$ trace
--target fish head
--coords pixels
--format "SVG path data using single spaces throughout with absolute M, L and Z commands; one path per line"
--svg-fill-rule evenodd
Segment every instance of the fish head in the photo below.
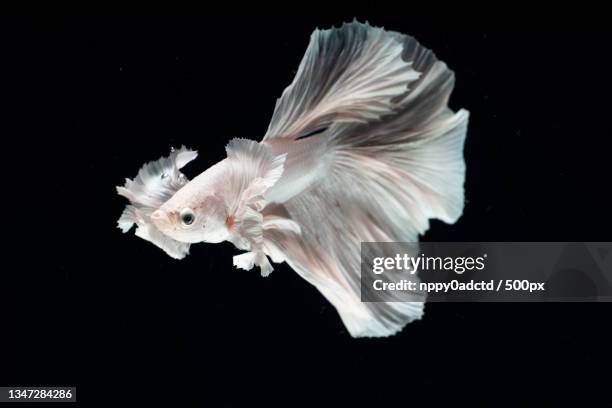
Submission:
M 192 243 L 202 242 L 215 243 L 222 242 L 228 238 L 229 232 L 226 226 L 227 212 L 224 200 L 213 194 L 199 194 L 191 189 L 190 182 L 158 209 L 153 212 L 150 217 L 155 226 L 164 234 L 179 242 Z

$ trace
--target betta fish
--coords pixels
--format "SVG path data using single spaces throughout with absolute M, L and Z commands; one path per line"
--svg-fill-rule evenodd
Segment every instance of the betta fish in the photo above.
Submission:
M 454 73 L 430 51 L 410 36 L 353 21 L 338 28 L 314 31 L 294 79 L 277 101 L 268 129 L 260 142 L 239 138 L 228 141 L 226 157 L 190 181 L 180 170 L 198 154 L 184 147 L 172 150 L 169 156 L 144 165 L 133 180 L 116 190 L 130 201 L 117 223 L 124 233 L 136 225 L 135 234 L 159 247 L 175 259 L 187 256 L 191 243 L 229 241 L 245 253 L 233 257 L 233 266 L 247 270 L 258 266 L 265 277 L 273 271 L 272 263 L 286 263 L 303 278 L 317 288 L 334 306 L 352 337 L 380 337 L 395 334 L 408 323 L 423 317 L 424 302 L 362 302 L 360 295 L 360 242 L 415 242 L 429 227 L 429 218 L 453 224 L 463 213 L 465 168 L 463 149 L 468 120 L 467 110 L 452 111 L 447 104 L 454 85 Z

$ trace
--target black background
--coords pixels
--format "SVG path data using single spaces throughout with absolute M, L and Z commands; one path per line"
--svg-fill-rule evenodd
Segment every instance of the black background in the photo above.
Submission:
M 185 18 L 55 18 L 13 19 L 3 52 L 10 94 L 4 155 L 6 223 L 8 230 L 0 313 L 3 348 L 0 375 L 2 385 L 77 385 L 80 406 L 142 406 L 159 403 L 169 406 L 347 405 L 406 406 L 465 404 L 472 406 L 610 406 L 609 373 L 612 341 L 611 304 L 427 304 L 424 320 L 408 325 L 399 335 L 385 339 L 351 339 L 328 301 L 285 265 L 279 265 L 269 278 L 233 268 L 231 257 L 238 253 L 230 243 L 192 246 L 190 257 L 176 262 L 152 245 L 114 227 L 126 202 L 113 191 L 146 162 L 167 154 L 170 147 L 183 144 L 199 150 L 201 156 L 185 170 L 191 178 L 225 156 L 224 146 L 232 137 L 262 138 L 277 98 L 292 79 L 313 30 L 352 20 L 353 14 L 331 16 L 208 16 Z M 361 14 L 358 19 L 415 36 L 456 72 L 457 83 L 450 105 L 471 111 L 465 154 L 467 165 L 465 214 L 455 226 L 435 221 L 423 239 L 431 241 L 610 241 L 609 162 L 610 35 L 597 24 L 584 28 L 569 24 L 449 25 L 435 19 L 390 12 L 388 16 Z

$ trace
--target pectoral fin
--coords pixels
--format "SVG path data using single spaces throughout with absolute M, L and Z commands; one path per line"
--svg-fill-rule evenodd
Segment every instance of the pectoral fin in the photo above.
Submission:
M 229 204 L 229 213 L 233 220 L 231 241 L 239 248 L 250 251 L 234 257 L 234 265 L 243 269 L 250 270 L 255 265 L 260 267 L 263 276 L 269 275 L 273 269 L 264 252 L 263 230 L 269 228 L 274 228 L 275 224 L 272 219 L 267 223 L 261 212 L 267 204 L 264 196 L 267 190 L 275 184 L 283 173 L 286 155 L 275 155 L 270 152 L 269 148 L 252 140 L 240 139 L 234 139 L 226 146 L 230 168 L 230 176 L 228 180 L 232 192 Z M 286 228 L 297 228 L 292 224 L 284 223 L 279 220 L 275 220 L 277 225 Z

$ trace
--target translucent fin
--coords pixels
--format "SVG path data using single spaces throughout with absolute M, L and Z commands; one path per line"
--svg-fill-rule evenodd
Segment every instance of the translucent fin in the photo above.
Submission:
M 170 256 L 176 259 L 183 259 L 189 252 L 190 244 L 177 241 L 160 232 L 152 223 L 145 223 L 138 226 L 135 232 L 135 235 L 152 243 L 164 251 Z
M 360 242 L 415 242 L 429 227 L 429 219 L 437 218 L 450 223 L 455 222 L 463 212 L 465 167 L 463 149 L 469 114 L 464 109 L 455 114 L 446 106 L 455 81 L 453 73 L 428 50 L 422 47 L 411 37 L 353 23 L 349 27 L 329 32 L 324 38 L 334 38 L 333 44 L 353 44 L 348 48 L 339 46 L 332 48 L 320 46 L 317 39 L 315 50 L 326 51 L 332 49 L 349 55 L 354 48 L 366 48 L 371 31 L 378 39 L 393 39 L 392 44 L 399 44 L 404 65 L 391 58 L 384 60 L 395 78 L 402 77 L 398 71 L 420 72 L 418 79 L 406 80 L 410 87 L 386 102 L 375 106 L 384 107 L 375 118 L 364 114 L 332 116 L 325 114 L 321 120 L 304 121 L 298 108 L 286 108 L 287 116 L 277 116 L 297 120 L 298 124 L 271 124 L 273 132 L 265 137 L 293 135 L 301 133 L 305 123 L 329 122 L 325 132 L 316 137 L 326 137 L 332 167 L 305 190 L 282 204 L 282 211 L 300 226 L 301 236 L 289 231 L 272 230 L 265 233 L 265 247 L 279 259 L 284 259 L 303 277 L 314 285 L 336 308 L 352 336 L 386 336 L 397 332 L 406 324 L 422 316 L 423 304 L 419 302 L 364 303 L 360 301 Z M 329 68 L 329 77 L 317 79 L 317 84 L 341 94 L 350 83 L 341 81 L 342 77 Z M 343 55 L 324 53 L 326 62 L 321 62 L 322 67 L 344 59 Z M 307 55 L 297 78 L 317 68 L 307 68 L 311 57 Z M 322 92 L 319 97 L 302 96 L 304 101 L 323 100 L 328 93 Z M 307 103 L 309 112 L 318 110 L 318 104 Z M 286 93 L 300 96 L 290 86 Z M 283 95 L 276 110 L 283 108 Z M 386 68 L 378 66 L 377 72 L 386 72 Z M 302 86 L 295 82 L 292 86 L 297 89 Z
M 179 171 L 183 167 L 188 163 L 197 157 L 197 152 L 188 149 L 183 146 L 177 150 L 173 149 L 168 157 L 163 157 L 157 160 L 145 164 L 139 171 L 134 180 L 127 179 L 123 187 L 117 187 L 118 194 L 128 198 L 132 203 L 140 208 L 145 207 L 157 209 L 170 198 L 182 187 L 188 182 L 187 177 Z
M 295 139 L 326 127 L 331 123 L 346 122 L 366 122 L 374 120 L 389 112 L 393 107 L 392 99 L 406 92 L 410 83 L 419 78 L 419 73 L 412 68 L 410 61 L 402 59 L 403 45 L 395 34 L 386 32 L 381 28 L 374 27 L 354 21 L 341 27 L 322 31 L 316 30 L 311 34 L 310 43 L 302 60 L 294 80 L 285 90 L 277 102 L 270 124 L 264 139 L 283 138 Z
M 152 213 L 160 207 L 188 182 L 187 177 L 178 170 L 197 157 L 197 152 L 189 150 L 183 146 L 177 150 L 173 149 L 168 157 L 163 157 L 156 161 L 146 163 L 139 171 L 134 180 L 127 179 L 123 187 L 117 186 L 118 194 L 127 198 L 132 203 L 125 208 L 118 221 L 118 227 L 126 234 L 136 223 L 137 227 L 136 235 L 156 245 L 174 258 L 181 259 L 189 252 L 189 244 L 176 241 L 166 236 L 157 229 L 149 218 Z
M 240 268 L 249 270 L 255 265 L 260 266 L 263 277 L 268 275 L 274 270 L 263 251 L 263 232 L 265 228 L 292 228 L 293 224 L 288 221 L 282 222 L 270 220 L 266 223 L 264 216 L 261 212 L 267 203 L 264 197 L 266 191 L 276 183 L 283 173 L 286 155 L 273 155 L 267 147 L 252 140 L 242 139 L 232 139 L 226 147 L 228 157 L 229 175 L 227 182 L 232 201 L 228 203 L 229 215 L 232 219 L 232 231 L 231 241 L 239 248 L 250 252 L 234 257 L 234 265 Z

